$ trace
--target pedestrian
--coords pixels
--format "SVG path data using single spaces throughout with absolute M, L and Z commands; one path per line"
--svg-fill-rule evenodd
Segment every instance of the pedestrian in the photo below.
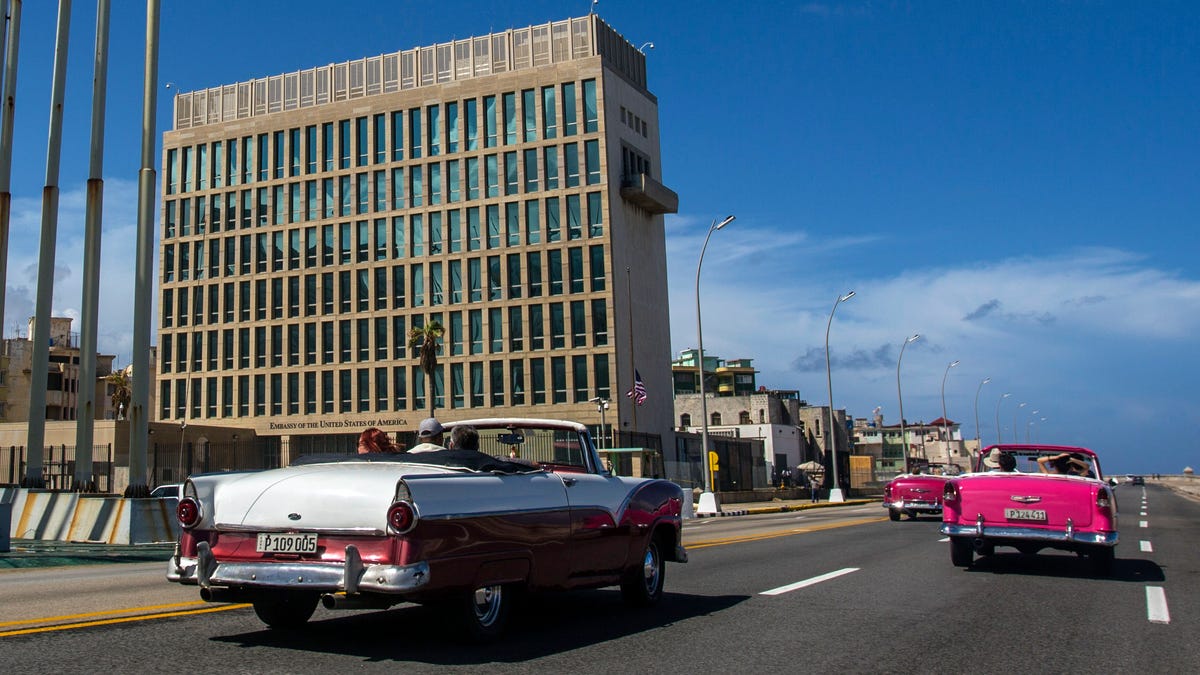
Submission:
M 815 476 L 809 476 L 811 503 L 819 503 L 819 482 Z

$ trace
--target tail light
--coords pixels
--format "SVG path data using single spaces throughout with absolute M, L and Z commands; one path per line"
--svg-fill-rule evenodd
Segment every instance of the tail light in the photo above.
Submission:
M 943 491 L 943 503 L 952 503 L 958 501 L 958 491 L 954 481 L 947 481 L 944 486 Z
M 397 501 L 390 506 L 387 513 L 387 523 L 394 533 L 402 534 L 411 530 L 415 525 L 417 521 L 417 516 L 412 504 L 406 501 Z
M 188 529 L 195 527 L 199 522 L 201 518 L 201 509 L 199 504 L 194 498 L 186 497 L 179 501 L 177 508 L 177 517 L 182 527 Z
M 1107 488 L 1099 488 L 1096 494 L 1096 504 L 1097 508 L 1108 511 L 1111 515 L 1115 515 L 1115 502 L 1113 496 Z
M 890 484 L 885 486 L 884 491 L 884 497 L 885 501 L 890 501 L 892 494 L 892 487 Z

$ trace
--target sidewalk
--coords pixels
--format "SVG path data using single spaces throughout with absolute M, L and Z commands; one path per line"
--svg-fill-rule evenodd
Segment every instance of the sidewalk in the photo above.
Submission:
M 713 514 L 694 513 L 696 518 L 737 516 L 776 513 L 825 508 L 832 508 L 877 503 L 881 503 L 881 498 L 869 498 L 865 499 L 852 499 L 841 502 L 835 502 L 821 501 L 814 503 L 807 499 L 795 499 L 791 500 L 775 499 L 767 501 L 736 503 L 721 503 L 721 512 Z
M 61 566 L 137 562 L 161 562 L 165 563 L 174 551 L 174 543 L 130 545 L 115 545 L 96 543 L 80 543 L 42 540 L 12 539 L 10 552 L 0 552 L 0 570 Z

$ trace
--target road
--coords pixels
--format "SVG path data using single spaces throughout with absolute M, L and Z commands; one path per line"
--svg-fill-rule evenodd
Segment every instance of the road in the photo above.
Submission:
M 468 648 L 457 643 L 430 610 L 404 605 L 386 612 L 331 612 L 320 608 L 306 631 L 287 635 L 266 630 L 248 608 L 195 604 L 196 592 L 162 582 L 163 566 L 140 564 L 0 572 L 4 616 L 0 624 L 0 651 L 6 672 L 93 672 L 107 670 L 282 673 L 343 670 L 426 672 L 443 669 L 497 672 L 646 673 L 701 669 L 717 672 L 792 672 L 817 669 L 856 673 L 1067 672 L 1196 672 L 1200 649 L 1194 639 L 1200 630 L 1200 505 L 1158 487 L 1118 487 L 1122 537 L 1112 577 L 1093 577 L 1084 560 L 1060 552 L 1028 557 L 1003 551 L 967 570 L 952 567 L 936 518 L 890 523 L 879 505 L 689 521 L 684 532 L 692 561 L 668 566 L 665 602 L 645 613 L 626 609 L 615 589 L 535 597 L 516 617 L 510 636 L 495 645 Z M 34 618 L 82 614 L 51 631 L 29 627 L 51 623 Z M 161 606 L 130 621 L 131 608 Z

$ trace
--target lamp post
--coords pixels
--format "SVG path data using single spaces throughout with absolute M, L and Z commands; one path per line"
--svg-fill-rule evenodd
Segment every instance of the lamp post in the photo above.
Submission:
M 1030 414 L 1031 414 L 1031 418 L 1027 425 L 1026 443 L 1030 443 L 1030 431 L 1029 427 L 1036 421 L 1032 418 L 1036 418 L 1040 411 L 1038 410 L 1032 410 Z
M 946 382 L 950 369 L 959 365 L 960 361 L 956 360 L 946 366 L 941 388 L 941 396 L 943 413 L 942 417 L 943 439 L 945 443 L 947 462 L 947 472 L 952 463 L 951 458 L 950 445 L 950 441 L 948 433 L 947 416 L 944 391 Z
M 596 404 L 598 412 L 600 416 L 600 445 L 602 450 L 606 448 L 605 435 L 606 437 L 606 412 L 609 407 L 610 403 L 609 399 L 597 396 L 588 401 Z
M 855 296 L 855 291 L 851 291 L 844 295 L 840 295 L 832 308 L 827 325 L 825 344 L 827 372 L 827 385 L 829 400 L 829 423 L 827 431 L 828 436 L 827 445 L 830 449 L 832 461 L 832 468 L 833 486 L 830 491 L 829 502 L 841 502 L 845 501 L 840 485 L 838 475 L 837 440 L 834 406 L 832 394 L 829 340 L 830 329 L 837 306 Z
M 974 409 L 975 415 L 976 433 L 975 438 L 977 447 L 976 448 L 977 452 L 981 451 L 981 444 L 980 429 L 978 407 L 979 397 L 982 386 L 990 382 L 990 377 L 987 377 L 982 380 L 977 388 L 977 393 L 975 399 L 975 404 Z
M 720 505 L 714 490 L 712 470 L 712 464 L 709 457 L 708 422 L 704 376 L 704 357 L 700 297 L 700 275 L 704 254 L 713 231 L 721 229 L 735 220 L 735 216 L 730 215 L 719 222 L 713 221 L 706 235 L 699 258 L 696 271 L 696 295 L 697 337 L 699 348 L 697 362 L 702 418 L 702 464 L 704 468 L 704 491 L 701 496 L 698 513 L 713 513 L 720 512 Z
M 1013 443 L 1019 443 L 1017 424 L 1017 415 L 1020 409 L 1026 406 L 1026 402 L 1021 402 L 1014 411 L 1013 420 Z
M 920 334 L 915 334 L 904 340 L 897 363 L 897 384 L 901 432 L 904 456 L 904 472 L 909 473 L 909 447 L 905 427 L 900 371 L 901 362 L 906 346 L 920 338 Z
M 1010 393 L 1004 393 L 997 402 L 996 413 L 997 446 L 1002 443 L 1000 423 L 999 420 L 999 412 L 1000 406 L 1003 400 L 1011 395 Z

